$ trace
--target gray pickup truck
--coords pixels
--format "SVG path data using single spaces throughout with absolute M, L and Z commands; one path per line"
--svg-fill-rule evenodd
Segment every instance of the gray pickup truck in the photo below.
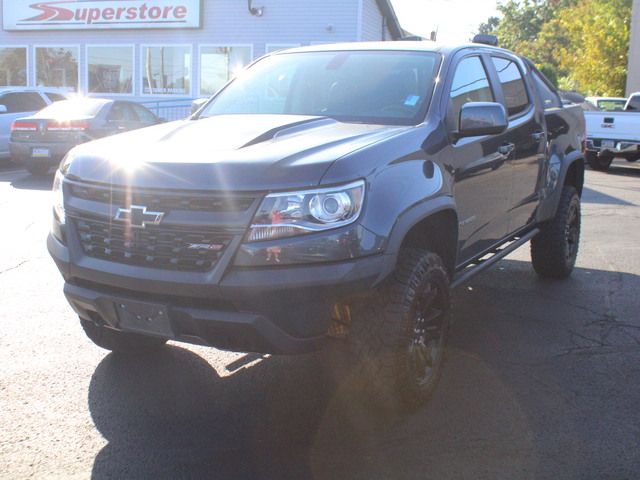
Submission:
M 585 122 L 580 106 L 563 106 L 557 92 L 529 61 L 505 50 L 478 43 L 444 48 L 428 42 L 385 42 L 307 47 L 272 54 L 255 62 L 188 119 L 92 142 L 73 149 L 62 163 L 54 181 L 54 221 L 47 247 L 65 279 L 64 292 L 91 341 L 119 353 L 149 351 L 171 339 L 231 350 L 294 355 L 319 349 L 328 342 L 339 342 L 351 353 L 365 389 L 382 403 L 418 405 L 429 397 L 440 375 L 448 333 L 449 290 L 531 240 L 532 266 L 541 277 L 564 278 L 572 272 L 578 250 L 584 166 Z

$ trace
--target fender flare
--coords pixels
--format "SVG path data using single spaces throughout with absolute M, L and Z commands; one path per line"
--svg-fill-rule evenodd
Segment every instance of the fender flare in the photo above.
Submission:
M 450 211 L 454 213 L 456 217 L 456 240 L 458 235 L 457 208 L 454 198 L 450 196 L 442 196 L 426 200 L 409 208 L 399 216 L 394 225 L 387 241 L 384 253 L 386 260 L 384 263 L 384 269 L 381 271 L 376 283 L 383 281 L 395 268 L 402 243 L 409 232 L 414 226 L 431 216 L 444 211 Z
M 569 169 L 577 162 L 581 162 L 580 173 L 580 182 L 584 183 L 584 162 L 585 160 L 583 152 L 576 150 L 569 153 L 561 160 L 555 154 L 550 160 L 547 174 L 545 190 L 548 192 L 540 203 L 540 205 L 537 216 L 537 221 L 540 223 L 550 220 L 554 217 L 560 200 L 562 189 L 565 183 Z

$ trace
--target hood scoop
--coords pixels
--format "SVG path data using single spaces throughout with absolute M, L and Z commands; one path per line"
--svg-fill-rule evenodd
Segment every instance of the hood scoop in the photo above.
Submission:
M 330 125 L 337 124 L 336 120 L 326 117 L 316 117 L 314 118 L 309 118 L 300 121 L 282 125 L 269 130 L 249 141 L 240 148 L 245 148 L 282 137 L 299 133 L 312 129 Z

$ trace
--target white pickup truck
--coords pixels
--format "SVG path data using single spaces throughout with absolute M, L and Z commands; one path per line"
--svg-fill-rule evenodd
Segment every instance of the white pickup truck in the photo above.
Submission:
M 587 152 L 586 159 L 591 168 L 602 171 L 608 170 L 614 158 L 623 158 L 630 162 L 640 160 L 640 91 L 630 96 L 623 111 L 616 112 L 594 111 L 584 111 L 587 129 Z

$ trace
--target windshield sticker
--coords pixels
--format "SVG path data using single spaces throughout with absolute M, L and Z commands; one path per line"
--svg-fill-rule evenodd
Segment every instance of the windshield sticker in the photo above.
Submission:
M 404 105 L 409 106 L 411 107 L 416 106 L 420 99 L 420 96 L 415 95 L 412 95 L 408 96 L 404 103 Z

